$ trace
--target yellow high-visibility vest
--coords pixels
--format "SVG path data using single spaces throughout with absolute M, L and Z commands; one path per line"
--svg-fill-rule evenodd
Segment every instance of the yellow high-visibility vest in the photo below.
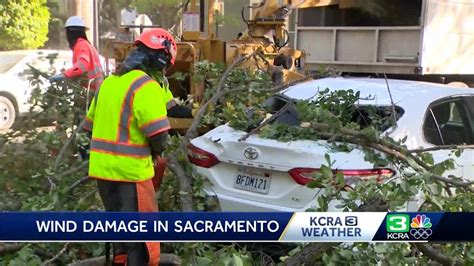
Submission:
M 133 70 L 121 76 L 113 75 L 105 79 L 98 92 L 97 99 L 93 100 L 87 115 L 85 129 L 92 130 L 92 135 L 89 166 L 89 177 L 114 181 L 133 182 L 145 181 L 153 177 L 154 173 L 150 147 L 147 138 L 168 130 L 170 126 L 167 116 L 166 103 L 169 99 L 166 90 L 142 71 L 138 70 Z

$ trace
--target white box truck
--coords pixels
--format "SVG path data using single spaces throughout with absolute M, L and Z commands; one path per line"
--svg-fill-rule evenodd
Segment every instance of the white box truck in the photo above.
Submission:
M 448 83 L 453 82 L 461 82 L 474 88 L 474 0 L 339 0 L 328 6 L 294 10 L 295 14 L 289 26 L 295 48 L 303 50 L 307 53 L 306 63 L 311 71 L 328 66 L 341 72 L 364 75 L 384 73 L 391 77 Z

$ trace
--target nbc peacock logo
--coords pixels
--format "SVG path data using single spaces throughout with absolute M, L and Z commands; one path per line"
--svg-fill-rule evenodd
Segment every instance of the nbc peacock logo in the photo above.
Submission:
M 412 221 L 410 225 L 411 229 L 410 230 L 410 234 L 416 239 L 423 239 L 425 240 L 429 238 L 432 234 L 432 228 L 431 230 L 432 224 L 430 218 L 423 214 L 421 215 L 419 214 L 412 218 Z

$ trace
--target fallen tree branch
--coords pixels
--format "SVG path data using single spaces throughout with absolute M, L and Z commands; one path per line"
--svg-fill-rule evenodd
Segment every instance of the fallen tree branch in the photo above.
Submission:
M 437 146 L 425 148 L 414 149 L 408 150 L 410 153 L 417 153 L 431 151 L 442 150 L 446 150 L 465 149 L 474 149 L 474 145 L 440 145 L 438 146 Z
M 238 139 L 239 142 L 242 141 L 246 140 L 247 138 L 256 133 L 265 126 L 271 123 L 280 116 L 284 114 L 292 105 L 292 103 L 293 102 L 289 101 L 284 106 L 269 118 L 265 120 L 257 127 L 253 129 L 249 132 L 245 134 L 245 135 Z
M 184 169 L 180 164 L 178 160 L 175 155 L 171 154 L 167 156 L 168 163 L 168 167 L 173 173 L 177 178 L 180 185 L 180 192 L 181 192 L 179 196 L 181 205 L 181 211 L 193 211 L 193 205 L 191 177 L 187 175 Z
M 105 256 L 101 256 L 99 257 L 91 258 L 84 260 L 83 260 L 68 264 L 68 266 L 101 266 L 105 265 Z M 174 254 L 166 253 L 162 253 L 160 256 L 160 261 L 159 265 L 166 265 L 170 266 L 177 265 L 181 265 L 181 259 L 177 256 Z
M 54 173 L 58 169 L 59 165 L 64 157 L 68 148 L 71 144 L 75 138 L 76 135 L 80 132 L 81 132 L 85 123 L 85 119 L 83 119 L 72 134 L 71 135 L 71 136 L 63 146 L 57 156 L 53 165 L 53 171 Z M 33 72 L 42 77 L 48 79 L 52 78 L 51 77 L 48 73 L 42 71 L 29 64 L 27 64 L 27 65 Z M 85 89 L 80 85 L 75 83 L 75 82 L 65 78 L 64 82 L 75 89 L 81 91 Z M 50 96 L 54 96 L 56 95 L 52 95 Z
M 215 94 L 211 97 L 200 107 L 179 146 L 175 151 L 167 156 L 169 169 L 175 174 L 179 181 L 181 194 L 180 195 L 181 209 L 184 211 L 193 211 L 192 184 L 192 178 L 186 174 L 185 168 L 179 163 L 178 158 L 180 152 L 186 151 L 186 146 L 189 142 L 189 140 L 197 135 L 197 130 L 200 125 L 209 105 L 215 104 L 225 95 L 231 92 L 236 92 L 247 88 L 239 87 L 235 89 L 224 90 L 225 83 L 232 70 L 255 54 L 256 52 L 249 55 L 241 57 L 230 65 L 223 74 L 220 79 Z
M 54 173 L 56 171 L 65 155 L 67 150 L 75 138 L 76 135 L 80 132 L 81 132 L 84 125 L 86 121 L 84 118 L 79 125 L 77 127 L 65 144 L 62 147 L 60 151 L 57 156 L 53 165 L 53 169 Z
M 42 262 L 42 266 L 44 266 L 48 265 L 53 262 L 57 260 L 60 256 L 66 252 L 68 247 L 70 243 L 66 243 L 63 247 L 55 256 L 48 260 L 43 263 Z
M 218 84 L 216 89 L 216 93 L 217 93 L 224 89 L 225 85 L 225 83 L 232 70 L 234 70 L 237 66 L 251 58 L 256 54 L 260 52 L 257 51 L 255 51 L 250 54 L 245 56 L 241 56 L 230 65 L 225 71 L 221 77 Z
M 471 192 L 474 192 L 474 188 L 472 188 L 470 187 L 474 185 L 474 181 L 465 182 L 463 181 L 456 180 L 441 176 L 432 174 L 431 176 L 435 179 L 442 182 L 450 184 L 455 186 L 464 188 Z
M 302 248 L 302 250 L 295 255 L 296 256 L 291 257 L 284 261 L 284 265 L 293 266 L 305 265 L 309 262 L 310 262 L 314 261 L 314 257 L 319 255 L 320 256 L 326 253 L 331 249 L 336 246 L 340 244 L 338 243 L 314 243 L 306 246 Z
M 24 245 L 22 244 L 4 244 L 0 245 L 0 255 L 17 252 L 18 251 L 22 249 Z
M 20 243 L 22 244 L 0 244 L 0 255 L 2 255 L 10 253 L 15 253 L 17 252 L 26 246 L 30 246 L 33 244 Z M 51 258 L 54 256 L 52 252 L 46 250 L 40 249 L 34 249 L 33 252 L 38 256 L 45 258 Z
M 187 144 L 187 140 L 191 139 L 197 135 L 197 129 L 201 123 L 202 120 L 207 110 L 209 105 L 215 105 L 219 100 L 221 98 L 229 92 L 235 92 L 239 90 L 233 89 L 227 90 L 227 93 L 223 92 L 224 90 L 225 84 L 232 70 L 234 70 L 237 66 L 250 58 L 258 52 L 253 52 L 252 54 L 245 56 L 240 57 L 229 66 L 225 71 L 221 77 L 218 83 L 215 94 L 206 101 L 199 109 L 195 116 L 193 121 L 187 131 L 183 139 L 186 141 L 180 145 L 180 149 L 184 148 Z
M 86 182 L 90 181 L 90 180 L 89 176 L 85 176 L 78 180 L 70 186 L 65 190 L 65 194 L 68 194 L 74 191 L 74 189 Z
M 217 89 L 215 94 L 207 100 L 205 104 L 202 105 L 196 114 L 194 119 L 185 136 L 184 140 L 189 140 L 197 135 L 197 130 L 210 104 L 211 105 L 215 105 L 221 98 L 230 94 L 248 90 L 248 88 L 244 86 L 240 86 L 232 89 L 224 90 L 225 81 L 226 81 L 232 69 L 234 68 L 257 53 L 257 51 L 245 57 L 242 57 L 238 60 L 233 63 L 225 72 L 221 78 Z M 262 89 L 258 92 L 270 93 L 280 91 L 288 87 L 307 80 L 311 77 L 308 76 L 301 79 L 296 80 L 287 84 L 283 84 L 267 89 Z M 180 148 L 183 148 L 188 144 L 183 142 Z
M 414 246 L 425 255 L 434 261 L 435 261 L 443 265 L 460 265 L 460 262 L 456 260 L 452 260 L 452 259 L 446 256 L 441 254 L 440 251 L 434 248 L 427 244 L 421 243 L 412 243 L 413 247 Z
M 64 172 L 57 175 L 55 177 L 56 180 L 60 180 L 59 179 L 76 172 L 87 168 L 89 164 L 89 161 L 83 161 L 81 164 L 75 167 L 69 169 Z
M 104 256 L 100 256 L 102 257 L 96 257 L 78 261 L 68 264 L 68 266 L 103 266 L 105 265 L 106 257 Z
M 395 151 L 383 146 L 382 144 L 371 144 L 368 146 L 388 154 L 395 156 L 397 159 L 402 160 L 409 164 L 412 168 L 424 174 L 428 174 L 432 178 L 439 181 L 459 187 L 465 188 L 467 190 L 474 193 L 474 187 L 470 187 L 474 185 L 474 181 L 466 182 L 453 179 L 434 174 L 428 171 L 428 170 L 425 166 L 417 164 L 416 160 L 411 160 L 403 154 L 397 151 Z M 414 156 L 409 156 L 412 158 Z
M 380 138 L 378 139 L 372 139 L 361 133 L 352 129 L 342 128 L 339 131 L 340 137 L 335 138 L 333 132 L 330 132 L 332 126 L 322 123 L 310 123 L 310 126 L 319 131 L 316 133 L 325 138 L 331 138 L 340 139 L 362 146 L 368 147 L 393 156 L 399 160 L 406 162 L 415 170 L 428 175 L 435 180 L 450 184 L 455 186 L 464 188 L 470 192 L 474 192 L 474 181 L 467 182 L 456 180 L 434 174 L 429 171 L 431 168 L 422 161 L 418 157 L 411 154 L 405 149 L 388 142 Z

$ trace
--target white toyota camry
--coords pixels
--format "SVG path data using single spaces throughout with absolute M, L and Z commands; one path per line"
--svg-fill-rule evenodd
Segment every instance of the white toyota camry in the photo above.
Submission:
M 305 140 L 282 142 L 253 135 L 242 141 L 238 140 L 247 133 L 236 130 L 227 125 L 222 125 L 197 138 L 193 139 L 188 147 L 188 158 L 198 173 L 210 179 L 212 185 L 206 188 L 207 195 L 218 199 L 221 210 L 230 211 L 301 211 L 318 206 L 317 197 L 322 194 L 322 189 L 314 189 L 304 186 L 311 180 L 309 176 L 323 165 L 327 165 L 324 156 L 327 152 L 334 161 L 333 169 L 343 173 L 346 179 L 365 179 L 376 178 L 382 182 L 397 175 L 396 169 L 388 168 L 374 168 L 373 164 L 364 160 L 363 152 L 355 149 L 350 152 L 336 152 L 329 150 L 324 140 L 313 141 Z M 397 80 L 388 80 L 392 96 L 398 115 L 397 128 L 387 128 L 385 132 L 395 139 L 407 137 L 406 144 L 409 149 L 432 147 L 436 145 L 459 144 L 474 144 L 474 90 L 449 87 L 444 85 L 421 82 Z M 267 102 L 277 111 L 290 99 L 297 100 L 310 100 L 321 90 L 351 90 L 360 92 L 359 108 L 370 105 L 380 109 L 393 110 L 385 79 L 355 78 L 324 78 L 295 85 L 273 96 Z M 456 169 L 448 173 L 474 180 L 474 154 L 472 149 L 466 149 L 459 158 L 447 150 L 432 151 L 435 162 L 451 158 L 455 159 Z M 407 211 L 415 211 L 421 201 L 418 197 L 407 205 Z M 337 210 L 335 203 L 330 205 L 330 210 Z

